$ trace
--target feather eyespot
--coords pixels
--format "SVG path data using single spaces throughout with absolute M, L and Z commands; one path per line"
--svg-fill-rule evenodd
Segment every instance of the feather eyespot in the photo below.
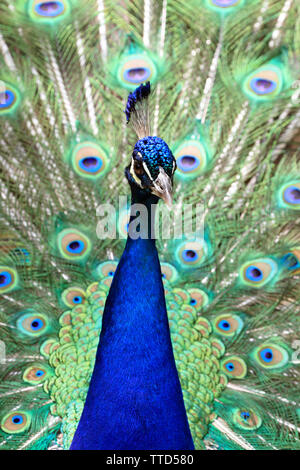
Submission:
M 44 1 L 38 0 L 29 0 L 28 12 L 30 17 L 34 20 L 38 20 L 44 22 L 52 22 L 62 18 L 70 11 L 70 5 L 69 0 L 60 0 L 50 1 L 42 0 Z
M 242 5 L 244 0 L 206 0 L 207 6 L 214 10 L 220 12 L 218 13 L 225 14 L 230 12 L 236 7 Z
M 8 108 L 12 105 L 15 100 L 15 96 L 13 92 L 12 91 L 7 89 L 6 91 L 0 93 L 0 109 L 4 109 Z
M 82 289 L 78 287 L 70 287 L 63 291 L 62 296 L 62 300 L 64 304 L 71 308 L 75 306 L 80 304 L 84 304 L 85 300 L 85 291 Z
M 226 337 L 231 337 L 240 332 L 243 326 L 243 322 L 241 318 L 237 315 L 231 314 L 222 314 L 215 318 L 213 323 L 214 331 L 217 333 L 222 335 Z
M 241 379 L 245 377 L 247 373 L 247 368 L 246 364 L 244 360 L 237 356 L 232 356 L 225 358 L 221 363 L 221 368 L 223 372 L 224 372 L 233 379 Z
M 23 432 L 28 429 L 31 423 L 31 418 L 30 414 L 24 411 L 17 411 L 11 412 L 4 416 L 1 422 L 1 429 L 5 432 L 9 434 L 15 434 Z
M 57 242 L 58 248 L 61 255 L 65 258 L 74 261 L 79 262 L 84 260 L 89 254 L 91 250 L 91 243 L 88 237 L 81 232 L 75 229 L 65 229 L 58 235 Z
M 207 251 L 208 251 L 206 242 L 204 241 L 198 241 L 190 242 L 192 241 L 182 243 L 177 247 L 176 254 L 177 259 L 181 266 L 185 268 L 195 268 L 201 265 L 205 262 L 207 255 Z
M 39 15 L 44 16 L 49 16 L 54 17 L 59 15 L 64 12 L 65 7 L 63 3 L 59 1 L 43 1 L 45 2 L 40 2 L 35 6 L 35 10 Z
M 32 365 L 25 370 L 23 374 L 23 379 L 24 381 L 32 384 L 36 384 L 44 382 L 48 377 L 49 375 L 49 370 L 44 365 L 40 364 L 34 364 L 36 365 Z
M 134 89 L 138 85 L 148 81 L 154 82 L 156 78 L 157 74 L 157 69 L 154 63 L 151 58 L 146 54 L 142 53 L 140 54 L 130 54 L 125 56 L 121 61 L 118 67 L 117 72 L 117 79 L 121 85 L 128 89 Z
M 239 2 L 239 0 L 211 0 L 213 5 L 223 8 L 226 8 L 234 6 L 238 4 Z
M 130 83 L 139 84 L 149 79 L 151 75 L 151 69 L 146 66 L 141 66 L 144 64 L 132 64 L 132 66 L 124 70 L 124 72 L 123 76 L 124 80 L 130 82 Z
M 300 271 L 300 247 L 296 247 L 290 252 L 284 255 L 281 259 L 283 266 L 294 274 L 298 274 Z
M 240 409 L 235 409 L 233 413 L 233 420 L 235 425 L 239 428 L 244 430 L 248 430 L 250 431 L 258 429 L 261 425 L 262 424 L 262 420 L 258 414 L 251 409 L 245 408 L 238 408 Z
M 208 152 L 204 144 L 203 144 L 197 140 L 187 140 L 189 141 L 184 141 L 175 148 L 174 152 L 174 156 L 176 160 L 177 168 L 176 177 L 180 179 L 191 179 L 196 177 L 203 173 L 207 169 L 208 161 Z
M 288 364 L 289 359 L 289 355 L 287 350 L 283 347 L 277 344 L 269 343 L 265 343 L 256 348 L 252 353 L 252 357 L 257 364 L 263 368 L 268 369 L 277 369 L 283 367 Z
M 298 181 L 293 181 L 281 187 L 278 192 L 277 197 L 280 208 L 281 207 L 293 210 L 300 210 L 300 182 Z
M 104 277 L 113 277 L 117 267 L 118 263 L 117 261 L 107 261 L 98 265 L 96 269 L 97 275 L 100 276 L 101 280 Z
M 284 198 L 287 203 L 294 204 L 298 204 L 300 207 L 300 184 L 299 187 L 295 186 L 291 186 L 285 189 L 284 194 Z
M 264 101 L 272 99 L 278 95 L 281 91 L 283 87 L 283 76 L 280 68 L 271 64 L 269 64 L 264 67 L 259 68 L 258 70 L 248 76 L 244 83 L 243 89 L 249 98 L 260 101 Z
M 22 315 L 17 321 L 17 326 L 19 331 L 29 336 L 36 337 L 40 336 L 46 333 L 49 327 L 49 321 L 47 316 L 43 314 L 37 314 L 32 311 Z
M 192 262 L 197 261 L 197 260 L 199 256 L 196 250 L 190 249 L 186 249 L 186 250 L 181 251 L 183 260 L 187 262 L 188 263 Z
M 4 293 L 9 292 L 16 288 L 18 284 L 18 280 L 19 280 L 17 272 L 15 269 L 5 266 L 0 266 L 0 295 Z
M 164 262 L 162 262 L 161 265 L 161 270 L 163 279 L 165 279 L 170 282 L 172 283 L 173 282 L 178 278 L 178 273 L 175 267 L 168 263 Z
M 86 178 L 90 180 L 96 180 L 100 177 L 104 176 L 109 169 L 109 159 L 107 151 L 103 147 L 98 144 L 91 142 L 86 141 L 76 145 L 72 152 L 71 157 L 71 163 L 74 171 L 80 176 Z
M 195 288 L 190 288 L 192 289 L 188 289 L 188 291 L 190 295 L 190 305 L 191 305 L 197 309 L 199 309 L 205 307 L 209 302 L 209 298 L 206 292 L 201 289 Z
M 277 85 L 276 82 L 269 79 L 256 77 L 252 79 L 251 78 L 250 85 L 251 89 L 257 94 L 259 95 L 263 95 L 272 93 L 276 89 Z
M 273 259 L 269 258 L 260 258 L 244 264 L 240 270 L 240 278 L 243 284 L 247 285 L 252 287 L 259 288 L 263 286 L 273 280 L 278 272 L 278 265 Z
M 2 81 L 0 81 L 0 116 L 10 114 L 14 112 L 18 106 L 20 102 L 20 94 L 15 88 L 8 84 Z

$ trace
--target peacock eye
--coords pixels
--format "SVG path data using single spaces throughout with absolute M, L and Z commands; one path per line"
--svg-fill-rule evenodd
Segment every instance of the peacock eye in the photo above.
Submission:
M 152 59 L 153 56 L 148 55 L 144 50 L 143 52 L 131 53 L 126 53 L 118 60 L 118 64 L 115 72 L 117 79 L 120 85 L 128 89 L 132 90 L 136 88 L 136 86 L 148 80 L 151 80 L 151 84 L 155 82 L 159 71 L 157 67 Z
M 18 284 L 18 275 L 16 270 L 12 268 L 4 266 L 0 266 L 0 294 L 5 293 L 12 290 L 16 288 Z
M 87 141 L 83 141 L 75 146 L 68 157 L 70 163 L 75 173 L 81 177 L 92 181 L 102 177 L 106 174 L 109 169 L 111 163 L 109 159 L 109 155 L 107 150 L 101 145 L 95 142 Z
M 18 410 L 17 412 L 11 412 L 4 416 L 1 422 L 1 428 L 5 433 L 10 434 L 15 434 L 26 431 L 29 427 L 31 423 L 31 417 L 29 413 L 25 411 Z
M 64 11 L 64 7 L 62 3 L 57 1 L 55 1 L 50 2 L 42 2 L 38 3 L 35 7 L 35 11 L 42 16 L 57 16 L 63 12 Z
M 265 343 L 255 348 L 251 355 L 252 357 L 259 366 L 265 369 L 274 369 L 283 367 L 287 365 L 289 361 L 289 354 L 287 350 L 284 346 L 270 342 L 271 343 Z
M 281 91 L 284 86 L 284 76 L 279 66 L 269 63 L 253 72 L 246 78 L 244 82 L 243 89 L 246 95 L 251 99 L 258 101 L 266 101 L 274 99 Z
M 43 314 L 37 314 L 32 311 L 20 316 L 17 322 L 17 327 L 19 331 L 28 336 L 34 337 L 38 337 L 44 334 L 49 328 L 49 321 L 47 315 Z
M 244 360 L 241 358 L 237 356 L 231 356 L 229 357 L 224 359 L 221 363 L 222 370 L 226 373 L 226 375 L 232 378 L 233 379 L 241 379 L 245 377 L 247 373 L 247 366 Z
M 76 287 L 70 287 L 63 291 L 62 296 L 61 298 L 64 303 L 65 304 L 70 307 L 74 307 L 75 305 L 84 304 L 85 302 L 85 291 L 80 288 Z
M 57 245 L 61 256 L 68 259 L 78 262 L 82 261 L 88 256 L 91 249 L 91 243 L 88 237 L 84 234 L 75 229 L 66 229 L 57 235 Z
M 233 411 L 233 421 L 234 425 L 240 429 L 249 431 L 258 429 L 262 424 L 262 420 L 258 413 L 251 409 L 248 409 L 238 408 Z
M 36 21 L 48 22 L 52 22 L 64 17 L 71 10 L 71 6 L 69 0 L 50 1 L 42 0 L 28 0 L 28 12 L 31 18 Z
M 135 173 L 137 176 L 141 176 L 144 172 L 142 161 L 136 160 L 134 160 L 134 169 Z
M 21 96 L 18 90 L 13 87 L 9 84 L 2 81 L 0 81 L 0 116 L 2 115 L 13 114 L 19 105 L 21 100 Z
M 220 7 L 224 8 L 232 6 L 239 2 L 237 1 L 239 0 L 212 0 L 212 3 L 217 6 Z

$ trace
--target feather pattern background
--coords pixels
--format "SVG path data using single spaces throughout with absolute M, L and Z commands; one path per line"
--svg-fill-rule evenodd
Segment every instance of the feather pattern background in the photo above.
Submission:
M 0 366 L 0 449 L 69 449 L 82 411 L 93 368 L 101 328 L 102 314 L 110 283 L 124 247 L 124 238 L 97 239 L 98 205 L 115 202 L 129 190 L 123 173 L 136 139 L 126 122 L 124 111 L 127 95 L 140 83 L 150 79 L 155 94 L 149 102 L 152 132 L 167 141 L 177 161 L 174 190 L 174 215 L 179 214 L 184 204 L 203 204 L 205 219 L 205 240 L 191 247 L 189 240 L 157 240 L 174 352 L 194 443 L 197 449 L 299 449 L 299 284 L 300 262 L 299 215 L 300 203 L 299 133 L 300 63 L 300 5 L 294 0 L 207 0 L 117 1 L 104 0 L 18 1 L 0 1 L 1 24 L 0 43 L 0 327 L 6 355 Z M 126 206 L 120 209 L 119 234 L 125 234 L 128 214 Z

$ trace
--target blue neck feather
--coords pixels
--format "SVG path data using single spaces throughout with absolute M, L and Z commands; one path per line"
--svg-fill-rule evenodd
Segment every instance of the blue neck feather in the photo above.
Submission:
M 95 365 L 84 409 L 70 449 L 117 450 L 189 450 L 194 448 L 185 410 L 182 393 L 172 349 L 160 265 L 154 239 L 132 239 L 129 233 L 125 249 L 114 276 L 104 310 L 102 327 Z M 158 202 L 155 195 L 143 200 L 133 191 L 132 203 L 143 203 L 147 207 Z M 153 217 L 149 221 L 149 231 L 153 224 Z M 135 218 L 132 214 L 131 221 Z

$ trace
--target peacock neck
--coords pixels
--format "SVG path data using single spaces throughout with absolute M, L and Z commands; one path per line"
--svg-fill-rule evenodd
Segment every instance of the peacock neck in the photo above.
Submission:
M 155 450 L 188 450 L 194 448 L 189 428 L 180 384 L 175 364 L 170 336 L 160 265 L 154 239 L 146 234 L 151 235 L 154 227 L 156 196 L 142 200 L 133 193 L 128 239 L 113 280 L 104 310 L 101 335 L 96 357 L 95 365 L 83 413 L 72 443 L 71 449 L 99 449 L 130 450 L 138 449 Z M 139 237 L 135 230 L 131 231 L 131 222 L 137 222 L 136 204 L 144 205 L 145 209 L 139 208 L 145 215 L 147 210 L 147 229 L 141 228 Z
M 150 194 L 145 197 L 141 192 L 132 189 L 131 201 L 130 218 L 128 232 L 127 244 L 131 245 L 131 242 L 138 242 L 141 240 L 148 240 L 150 244 L 155 245 L 155 217 L 156 209 L 159 199 L 157 196 Z

